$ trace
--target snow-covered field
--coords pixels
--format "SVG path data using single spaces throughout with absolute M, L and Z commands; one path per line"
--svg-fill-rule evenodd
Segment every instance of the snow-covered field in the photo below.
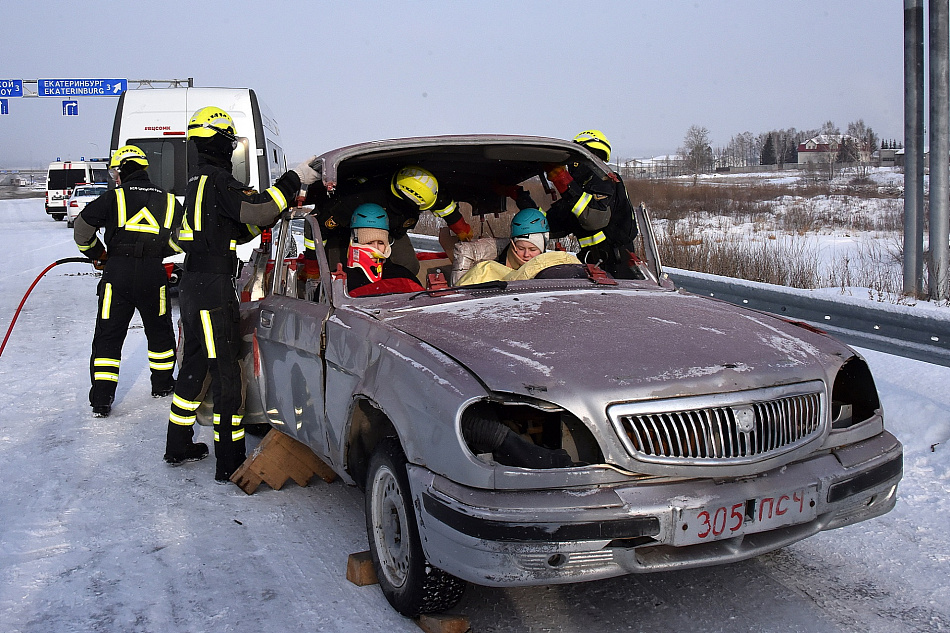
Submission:
M 808 287 L 837 288 L 841 293 L 892 303 L 916 303 L 900 296 L 903 283 L 902 261 L 903 243 L 903 174 L 895 168 L 868 168 L 867 182 L 856 186 L 852 182 L 855 176 L 854 169 L 841 170 L 834 179 L 821 185 L 826 192 L 820 195 L 782 195 L 755 205 L 755 212 L 726 216 L 699 212 L 681 220 L 657 220 L 658 234 L 672 238 L 674 242 L 725 242 L 732 249 L 755 253 L 763 246 L 787 263 L 798 262 L 790 268 L 808 272 L 811 282 Z M 698 182 L 705 186 L 793 188 L 813 184 L 806 170 L 789 169 L 783 171 L 754 173 L 708 174 L 699 177 Z M 925 233 L 923 242 L 926 250 L 929 241 Z M 682 177 L 683 181 L 692 182 L 692 178 Z M 925 192 L 930 178 L 925 178 Z
M 366 549 L 361 493 L 338 482 L 300 488 L 290 482 L 279 492 L 263 486 L 250 497 L 232 485 L 214 485 L 212 460 L 172 468 L 161 462 L 169 401 L 149 397 L 145 337 L 136 318 L 125 345 L 117 399 L 111 418 L 94 419 L 88 406 L 88 356 L 94 322 L 96 277 L 89 265 L 69 264 L 54 268 L 37 286 L 23 311 L 0 362 L 0 633 L 126 632 L 417 631 L 417 625 L 393 612 L 376 586 L 359 588 L 344 579 L 347 554 Z M 470 618 L 474 631 L 789 631 L 950 631 L 950 369 L 865 351 L 876 378 L 890 428 L 905 444 L 905 472 L 896 509 L 879 519 L 819 535 L 772 554 L 729 566 L 613 579 L 583 584 L 502 590 L 471 586 L 457 610 Z M 45 215 L 41 199 L 0 201 L 0 226 L 7 245 L 0 253 L 0 333 L 5 333 L 16 306 L 35 276 L 53 260 L 77 255 L 69 229 Z M 210 443 L 208 428 L 201 428 L 199 439 Z

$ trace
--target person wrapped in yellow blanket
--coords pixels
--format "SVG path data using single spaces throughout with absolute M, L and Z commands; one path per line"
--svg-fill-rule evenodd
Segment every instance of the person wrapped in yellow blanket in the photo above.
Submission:
M 562 251 L 546 251 L 549 232 L 549 226 L 544 212 L 534 208 L 526 208 L 518 212 L 512 220 L 510 244 L 506 247 L 497 260 L 478 262 L 459 280 L 458 285 L 468 285 L 498 280 L 511 281 L 532 279 L 543 270 L 552 266 L 581 263 L 575 255 Z

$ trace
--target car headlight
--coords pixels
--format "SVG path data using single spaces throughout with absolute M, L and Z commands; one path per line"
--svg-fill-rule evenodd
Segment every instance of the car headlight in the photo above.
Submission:
M 499 464 L 516 467 L 539 469 L 562 468 L 580 464 L 603 463 L 603 455 L 592 433 L 577 417 L 560 407 L 541 401 L 501 394 L 497 394 L 489 398 L 472 403 L 463 412 L 461 418 L 461 432 L 468 448 L 477 456 L 489 456 Z
M 832 432 L 847 429 L 866 421 L 880 413 L 881 405 L 872 375 L 865 361 L 857 356 L 852 356 L 839 370 L 833 386 L 831 408 Z

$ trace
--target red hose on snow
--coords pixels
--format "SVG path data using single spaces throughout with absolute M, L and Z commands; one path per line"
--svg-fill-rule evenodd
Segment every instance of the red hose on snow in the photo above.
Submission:
M 19 315 L 28 297 L 33 289 L 44 275 L 55 266 L 67 263 L 93 263 L 85 257 L 73 257 L 57 260 L 44 269 L 36 278 L 23 297 L 15 313 L 0 347 L 0 356 L 2 356 L 3 351 Z

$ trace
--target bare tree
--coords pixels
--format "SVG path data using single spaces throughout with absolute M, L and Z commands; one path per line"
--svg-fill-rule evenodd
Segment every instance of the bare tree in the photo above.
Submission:
M 688 170 L 695 176 L 708 170 L 713 163 L 713 158 L 708 128 L 694 125 L 688 129 L 684 139 L 684 144 L 679 150 Z

